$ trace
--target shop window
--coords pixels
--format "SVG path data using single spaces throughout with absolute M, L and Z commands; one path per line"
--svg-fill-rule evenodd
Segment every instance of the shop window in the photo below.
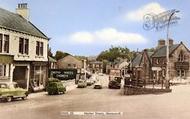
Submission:
M 9 35 L 6 35 L 0 34 L 0 53 L 4 52 L 5 53 L 9 53 Z

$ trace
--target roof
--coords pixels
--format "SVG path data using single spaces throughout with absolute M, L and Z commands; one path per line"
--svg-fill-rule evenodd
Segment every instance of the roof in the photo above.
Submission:
M 57 62 L 55 59 L 49 56 L 48 57 L 49 61 L 52 62 Z
M 160 48 L 153 53 L 152 57 L 166 57 L 166 46 L 164 46 Z M 169 54 L 170 54 L 181 44 L 175 44 L 171 46 L 169 48 Z
M 35 26 L 29 21 L 28 21 L 20 15 L 6 10 L 1 8 L 0 9 L 0 27 L 3 28 L 19 32 L 38 37 L 48 39 L 48 37 L 44 34 Z
M 139 66 L 141 61 L 142 55 L 143 54 L 138 53 L 136 57 L 133 59 L 132 64 L 133 67 L 138 66 Z

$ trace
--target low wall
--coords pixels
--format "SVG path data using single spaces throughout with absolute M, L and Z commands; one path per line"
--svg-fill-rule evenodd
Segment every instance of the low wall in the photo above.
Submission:
M 148 88 L 144 88 L 132 86 L 124 86 L 124 95 L 133 95 L 148 94 L 154 94 L 163 93 L 167 93 L 173 91 L 170 89 L 160 89 Z

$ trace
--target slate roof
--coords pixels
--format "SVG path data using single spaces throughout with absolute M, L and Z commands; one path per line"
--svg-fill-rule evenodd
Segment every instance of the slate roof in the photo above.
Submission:
M 24 18 L 18 14 L 14 13 L 11 12 L 4 9 L 0 8 L 0 27 L 3 28 L 19 32 L 38 37 L 48 39 L 48 37 L 44 34 L 35 26 L 29 21 L 28 21 Z
M 166 57 L 166 46 L 164 46 L 162 47 L 156 51 L 154 53 L 152 56 L 153 57 Z M 170 54 L 181 44 L 175 44 L 169 47 L 169 53 L 170 51 L 169 55 Z
M 138 53 L 140 54 L 136 54 L 138 55 L 133 59 L 132 64 L 133 67 L 138 66 L 139 66 L 141 61 L 142 55 L 143 54 Z
M 136 57 L 133 59 L 132 64 L 133 67 L 138 66 L 140 65 L 142 57 L 142 53 L 138 53 Z M 147 52 L 149 59 L 153 53 L 154 52 Z M 144 50 L 144 52 L 145 52 L 145 51 Z M 144 53 L 143 52 L 143 54 L 144 54 Z

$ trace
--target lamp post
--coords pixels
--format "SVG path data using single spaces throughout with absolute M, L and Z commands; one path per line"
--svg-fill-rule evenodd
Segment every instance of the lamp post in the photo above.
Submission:
M 174 14 L 180 12 L 178 11 L 175 10 L 175 11 L 171 13 L 168 20 L 167 29 L 166 43 L 166 89 L 169 89 L 169 61 L 170 63 L 169 58 L 169 28 L 171 19 Z

